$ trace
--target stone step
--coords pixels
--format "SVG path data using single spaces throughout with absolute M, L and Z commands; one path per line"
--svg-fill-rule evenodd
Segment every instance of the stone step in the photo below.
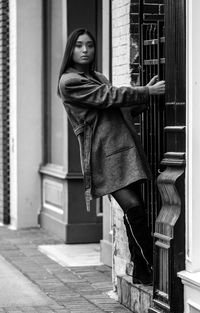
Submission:
M 151 286 L 145 286 L 141 284 L 133 284 L 132 281 L 132 277 L 130 276 L 125 275 L 123 276 L 118 276 L 117 279 L 117 283 L 118 301 L 130 310 L 135 313 L 148 313 L 148 310 L 152 304 L 153 294 L 153 287 Z

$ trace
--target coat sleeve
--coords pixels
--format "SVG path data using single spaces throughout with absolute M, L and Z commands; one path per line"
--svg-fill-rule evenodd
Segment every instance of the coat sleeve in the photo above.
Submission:
M 149 97 L 149 92 L 148 87 L 116 87 L 109 85 L 105 83 L 99 84 L 99 83 L 81 76 L 77 75 L 64 74 L 61 78 L 59 86 L 61 95 L 64 101 L 73 105 L 79 106 L 83 106 L 88 108 L 103 109 L 111 107 L 132 107 L 148 103 Z

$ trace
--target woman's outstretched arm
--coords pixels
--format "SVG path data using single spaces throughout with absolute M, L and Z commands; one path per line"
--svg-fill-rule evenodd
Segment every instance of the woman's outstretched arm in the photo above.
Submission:
M 94 82 L 86 77 L 75 74 L 69 73 L 63 75 L 60 82 L 60 90 L 63 100 L 71 104 L 99 109 L 103 109 L 111 107 L 133 107 L 137 105 L 148 103 L 149 99 L 149 94 L 155 94 L 155 92 L 159 92 L 159 88 L 156 89 L 155 85 L 151 86 L 137 87 L 118 87 L 110 86 L 106 84 L 99 84 Z

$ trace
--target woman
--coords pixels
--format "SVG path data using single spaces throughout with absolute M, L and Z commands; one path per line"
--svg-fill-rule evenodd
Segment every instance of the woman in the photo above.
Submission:
M 59 75 L 58 93 L 62 100 L 75 134 L 79 140 L 82 170 L 84 175 L 86 204 L 89 210 L 89 200 L 111 193 L 124 211 L 124 220 L 127 232 L 132 261 L 134 261 L 133 282 L 148 284 L 152 282 L 152 239 L 147 225 L 145 212 L 140 194 L 140 185 L 144 180 L 151 179 L 151 172 L 139 139 L 133 127 L 133 117 L 148 108 L 149 95 L 159 95 L 165 92 L 165 81 L 157 82 L 157 75 L 152 79 L 146 87 L 113 87 L 103 75 L 94 71 L 96 48 L 95 41 L 91 33 L 85 29 L 77 29 L 69 36 L 66 47 Z

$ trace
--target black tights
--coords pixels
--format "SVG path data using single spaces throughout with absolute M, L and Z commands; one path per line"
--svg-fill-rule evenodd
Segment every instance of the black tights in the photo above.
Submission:
M 125 213 L 127 213 L 128 210 L 134 207 L 138 207 L 143 206 L 141 195 L 141 192 L 140 187 L 141 189 L 140 183 L 134 183 L 112 193 L 112 195 L 118 203 L 124 212 Z

